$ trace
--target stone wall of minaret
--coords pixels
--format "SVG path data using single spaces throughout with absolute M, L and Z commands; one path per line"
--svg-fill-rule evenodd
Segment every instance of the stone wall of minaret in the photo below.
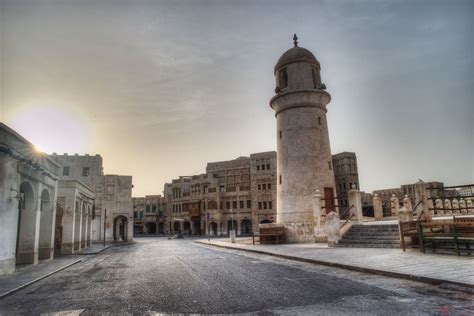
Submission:
M 275 67 L 275 74 L 277 83 L 276 94 L 269 103 L 275 112 L 277 126 L 277 223 L 284 224 L 287 229 L 287 237 L 290 242 L 306 242 L 315 240 L 313 209 L 313 196 L 318 189 L 326 200 L 336 196 L 334 176 L 326 115 L 327 111 L 326 107 L 332 97 L 325 90 L 325 86 L 321 83 L 319 63 L 311 52 L 298 46 L 295 41 L 295 46 L 283 54 Z M 323 202 L 329 211 L 331 202 Z

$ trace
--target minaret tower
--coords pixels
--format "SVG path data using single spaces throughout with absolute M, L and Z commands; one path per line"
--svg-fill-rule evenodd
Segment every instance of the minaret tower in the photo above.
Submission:
M 274 69 L 276 80 L 276 94 L 270 101 L 270 106 L 274 110 L 277 123 L 277 223 L 285 225 L 288 242 L 304 242 L 315 241 L 313 206 L 313 197 L 318 190 L 325 200 L 321 203 L 324 207 L 323 214 L 335 209 L 334 203 L 335 193 L 335 184 L 326 115 L 326 108 L 331 99 L 330 94 L 325 91 L 326 87 L 321 81 L 320 72 L 320 64 L 313 54 L 308 50 L 298 46 L 298 38 L 294 34 L 294 47 L 285 52 L 278 61 Z

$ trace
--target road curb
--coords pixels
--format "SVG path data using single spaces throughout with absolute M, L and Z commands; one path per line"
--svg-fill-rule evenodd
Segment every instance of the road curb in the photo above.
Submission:
M 0 299 L 1 299 L 17 291 L 37 282 L 52 275 L 78 263 L 82 262 L 82 259 L 79 259 L 75 261 L 57 269 L 44 275 L 15 288 L 7 292 L 3 293 L 0 294 Z
M 440 279 L 395 272 L 362 267 L 355 266 L 339 263 L 331 262 L 288 255 L 274 253 L 261 250 L 238 248 L 236 248 L 229 246 L 209 243 L 204 241 L 193 241 L 196 243 L 211 246 L 235 250 L 239 250 L 261 254 L 273 256 L 291 260 L 327 266 L 345 269 L 348 270 L 385 276 L 390 277 L 404 279 L 437 285 L 446 284 L 450 284 L 470 289 L 474 289 L 474 285 L 470 284 Z
M 125 246 L 134 244 L 134 242 L 128 242 L 130 243 L 114 244 L 110 245 L 96 252 L 84 253 L 77 253 L 69 254 L 73 256 L 75 255 L 82 256 L 95 255 L 100 253 L 110 248 L 114 247 Z

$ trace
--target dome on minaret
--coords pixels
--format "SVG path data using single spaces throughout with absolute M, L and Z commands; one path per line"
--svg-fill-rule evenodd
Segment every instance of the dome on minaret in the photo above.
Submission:
M 325 85 L 321 83 L 320 68 L 321 70 L 320 64 L 312 52 L 307 49 L 298 46 L 298 39 L 295 33 L 293 39 L 294 43 L 294 47 L 286 51 L 279 59 L 274 69 L 276 84 L 275 93 L 281 93 L 292 92 L 300 90 L 315 89 L 325 90 Z
M 274 69 L 275 72 L 280 68 L 291 63 L 300 62 L 305 62 L 312 63 L 316 65 L 320 68 L 319 62 L 311 51 L 302 47 L 295 46 L 284 53 L 279 59 Z
M 316 65 L 319 70 L 320 66 L 319 62 L 312 52 L 302 47 L 298 47 L 298 38 L 295 33 L 293 39 L 294 43 L 294 47 L 286 51 L 279 59 L 275 66 L 274 71 L 276 73 L 278 69 L 292 63 L 305 62 L 310 63 Z

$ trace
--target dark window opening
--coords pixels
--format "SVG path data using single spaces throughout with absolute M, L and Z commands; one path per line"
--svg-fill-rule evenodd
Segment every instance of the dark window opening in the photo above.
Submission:
M 280 70 L 279 75 L 279 88 L 282 89 L 287 88 L 288 84 L 288 77 L 286 69 L 287 68 Z

